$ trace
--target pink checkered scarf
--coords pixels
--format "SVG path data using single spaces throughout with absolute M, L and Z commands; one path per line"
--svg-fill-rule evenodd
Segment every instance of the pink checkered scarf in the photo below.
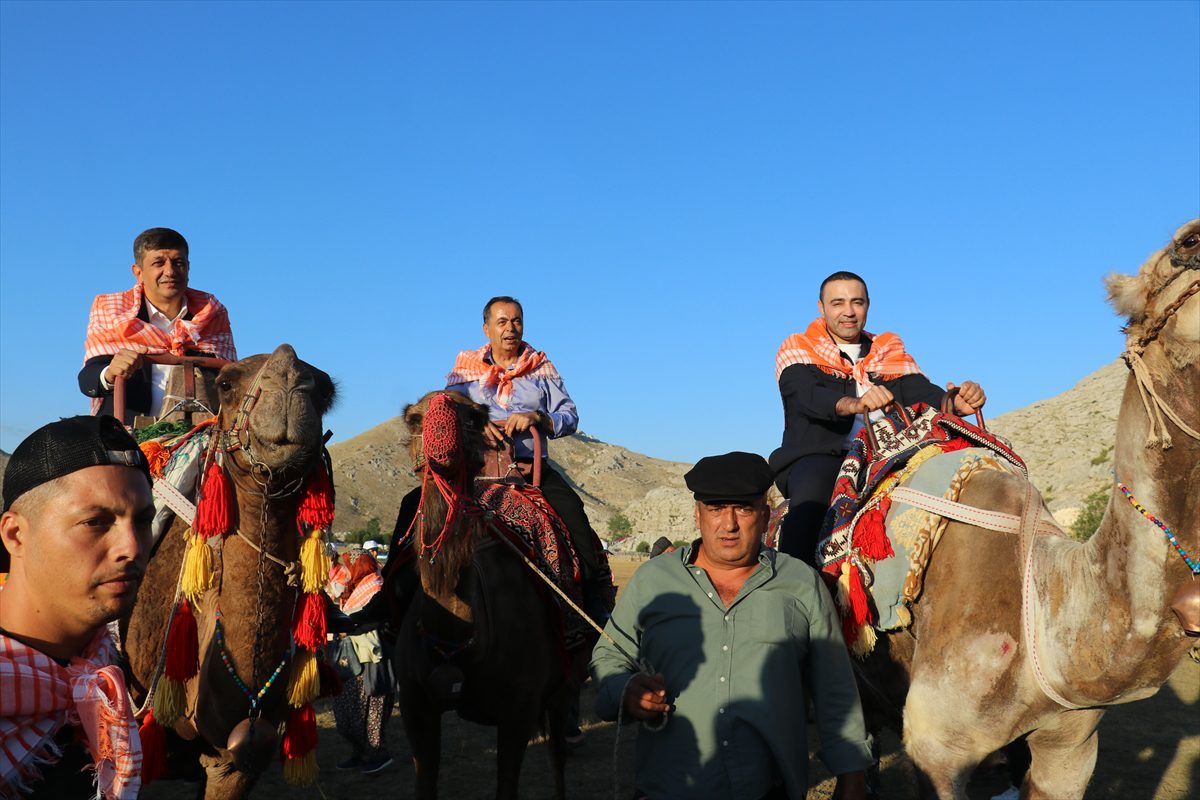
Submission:
M 216 357 L 233 361 L 237 356 L 227 310 L 213 295 L 192 289 L 186 290 L 187 306 L 193 317 L 189 320 L 176 320 L 168 333 L 137 317 L 144 299 L 144 287 L 140 282 L 125 292 L 96 295 L 90 312 L 85 343 L 85 360 L 102 355 L 115 355 L 121 348 L 154 355 L 169 353 L 182 357 L 188 350 L 211 353 Z M 102 402 L 102 398 L 92 398 L 92 413 L 96 414 Z
M 490 345 L 485 345 L 477 350 L 459 352 L 453 368 L 446 380 L 447 387 L 479 381 L 485 386 L 494 387 L 496 400 L 502 408 L 507 408 L 511 397 L 513 380 L 520 377 L 543 378 L 558 378 L 557 371 L 544 352 L 534 350 L 529 344 L 523 343 L 517 362 L 511 370 L 489 361 Z
M 118 654 L 106 627 L 101 629 L 80 657 L 75 657 L 66 668 L 50 657 L 9 636 L 0 634 L 0 798 L 16 797 L 25 794 L 41 775 L 40 766 L 54 763 L 60 755 L 53 739 L 65 724 L 81 727 L 95 767 L 98 787 L 109 800 L 133 800 L 139 792 L 142 755 L 140 739 L 121 670 L 116 664 Z
M 888 332 L 875 336 L 867 332 L 863 334 L 873 339 L 871 349 L 866 358 L 857 361 L 850 370 L 846 369 L 840 350 L 828 332 L 824 319 L 819 317 L 811 323 L 803 334 L 792 334 L 781 344 L 776 357 L 776 381 L 788 366 L 796 364 L 814 365 L 824 372 L 839 378 L 854 378 L 859 384 L 872 385 L 871 375 L 886 380 L 921 372 L 917 364 L 906 352 L 902 341 L 896 334 Z

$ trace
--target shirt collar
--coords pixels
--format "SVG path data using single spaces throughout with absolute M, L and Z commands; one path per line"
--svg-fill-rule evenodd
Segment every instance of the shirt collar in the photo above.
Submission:
M 143 298 L 149 321 L 158 326 L 168 325 L 173 322 L 184 318 L 188 312 L 187 300 L 185 295 L 179 314 L 173 318 L 169 318 L 162 312 L 147 298 Z

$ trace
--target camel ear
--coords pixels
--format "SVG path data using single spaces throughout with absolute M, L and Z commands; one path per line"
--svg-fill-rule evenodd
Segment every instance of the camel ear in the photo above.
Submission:
M 1131 276 L 1118 273 L 1110 273 L 1105 280 L 1110 303 L 1116 312 L 1125 316 L 1132 321 L 1145 315 L 1147 300 L 1143 287 L 1143 283 L 1139 276 Z
M 420 432 L 423 419 L 423 415 L 417 403 L 406 405 L 403 411 L 403 417 L 405 425 L 411 435 Z
M 310 371 L 316 384 L 315 401 L 318 413 L 323 416 L 329 412 L 336 403 L 337 395 L 336 383 L 328 373 L 307 363 L 303 362 Z

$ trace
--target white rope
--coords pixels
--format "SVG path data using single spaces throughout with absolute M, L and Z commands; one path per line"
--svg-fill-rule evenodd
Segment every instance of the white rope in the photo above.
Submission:
M 1200 433 L 1186 424 L 1174 410 L 1170 408 L 1156 392 L 1148 369 L 1138 352 L 1130 350 L 1121 354 L 1134 376 L 1140 396 L 1147 414 L 1150 428 L 1147 446 L 1160 444 L 1164 450 L 1172 447 L 1172 439 L 1163 420 L 1163 413 L 1188 435 L 1200 441 Z

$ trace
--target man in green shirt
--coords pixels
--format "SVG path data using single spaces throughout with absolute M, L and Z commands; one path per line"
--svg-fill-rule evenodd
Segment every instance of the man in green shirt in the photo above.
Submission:
M 596 712 L 604 719 L 641 720 L 647 728 L 638 735 L 636 764 L 638 798 L 712 800 L 804 799 L 808 786 L 804 677 L 812 688 L 823 761 L 838 778 L 837 799 L 865 797 L 865 770 L 872 762 L 855 682 L 832 600 L 815 571 L 800 561 L 760 545 L 770 515 L 766 495 L 773 473 L 762 456 L 737 452 L 702 459 L 684 478 L 696 499 L 696 522 L 701 538 L 690 546 L 646 562 L 630 580 L 605 630 L 632 656 L 646 663 L 656 674 L 644 673 L 603 636 L 594 649 L 591 667 L 597 686 Z

